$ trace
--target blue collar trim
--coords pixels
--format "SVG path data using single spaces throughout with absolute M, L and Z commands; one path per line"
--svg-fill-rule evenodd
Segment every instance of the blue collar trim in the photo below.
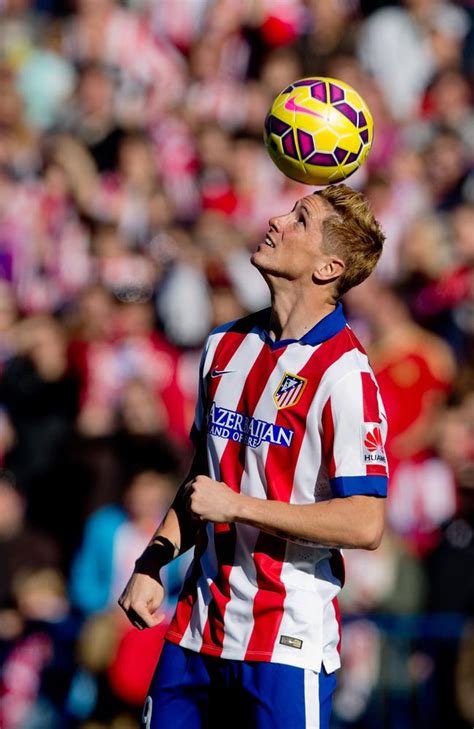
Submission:
M 294 339 L 290 339 L 274 341 L 269 337 L 268 332 L 265 332 L 265 337 L 268 344 L 274 349 L 280 348 L 296 342 L 303 345 L 315 346 L 326 341 L 340 332 L 346 326 L 347 322 L 343 310 L 342 303 L 338 302 L 333 312 L 327 315 L 321 320 L 308 332 L 303 337 L 298 340 Z

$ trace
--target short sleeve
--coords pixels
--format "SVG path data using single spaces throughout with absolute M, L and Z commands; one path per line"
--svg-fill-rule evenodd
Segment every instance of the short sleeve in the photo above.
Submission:
M 387 421 L 380 395 L 373 373 L 369 371 L 355 371 L 347 374 L 334 385 L 322 411 L 322 445 L 333 497 L 345 497 L 355 495 L 370 495 L 383 497 L 387 496 L 388 478 L 387 460 L 384 447 L 387 433 Z

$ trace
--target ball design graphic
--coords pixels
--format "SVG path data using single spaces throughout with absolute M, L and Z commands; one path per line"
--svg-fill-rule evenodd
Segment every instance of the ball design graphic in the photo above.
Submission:
M 333 78 L 313 77 L 295 81 L 276 97 L 266 117 L 264 127 L 264 140 L 268 153 L 278 168 L 290 178 L 310 185 L 321 186 L 338 182 L 345 179 L 355 172 L 366 159 L 373 141 L 373 121 L 369 108 L 358 92 L 345 82 Z

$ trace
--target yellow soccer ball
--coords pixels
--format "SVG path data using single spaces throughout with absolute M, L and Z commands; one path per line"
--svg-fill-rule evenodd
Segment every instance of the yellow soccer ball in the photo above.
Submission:
M 369 108 L 361 96 L 348 84 L 336 79 L 323 77 L 315 77 L 297 80 L 279 94 L 274 101 L 266 117 L 264 128 L 264 140 L 268 153 L 278 168 L 287 176 L 300 182 L 316 186 L 331 184 L 345 179 L 355 172 L 366 159 L 373 141 L 373 121 Z

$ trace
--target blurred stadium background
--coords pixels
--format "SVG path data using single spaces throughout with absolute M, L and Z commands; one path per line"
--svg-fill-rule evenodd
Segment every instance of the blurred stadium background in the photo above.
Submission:
M 352 84 L 367 101 L 375 118 L 375 143 L 367 163 L 349 182 L 367 194 L 388 238 L 376 276 L 345 299 L 350 322 L 370 352 L 391 422 L 388 450 L 392 474 L 385 539 L 379 551 L 346 553 L 347 583 L 342 595 L 344 668 L 335 702 L 333 729 L 455 729 L 474 725 L 474 423 L 474 171 L 474 2 L 327 0 L 0 0 L 0 465 L 0 726 L 4 729 L 137 729 L 141 703 L 162 640 L 162 629 L 141 633 L 129 627 L 115 603 L 134 562 L 170 501 L 189 460 L 188 430 L 192 421 L 200 346 L 210 327 L 268 304 L 266 286 L 248 263 L 249 252 L 261 238 L 270 216 L 288 210 L 307 189 L 282 177 L 266 155 L 261 138 L 263 119 L 274 95 L 299 76 L 328 74 Z M 182 558 L 166 574 L 171 612 L 187 560 Z

